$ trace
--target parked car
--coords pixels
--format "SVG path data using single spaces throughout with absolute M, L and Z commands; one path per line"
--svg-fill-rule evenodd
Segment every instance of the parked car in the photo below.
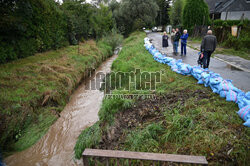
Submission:
M 163 31 L 163 27 L 162 26 L 158 26 L 157 28 L 157 32 L 162 32 Z
M 152 30 L 152 32 L 157 32 L 157 27 L 153 27 Z

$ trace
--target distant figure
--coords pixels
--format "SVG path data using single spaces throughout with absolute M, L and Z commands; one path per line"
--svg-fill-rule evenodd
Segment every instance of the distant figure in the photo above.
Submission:
M 173 53 L 175 54 L 174 40 L 175 35 L 176 33 L 175 29 L 172 29 L 171 36 L 171 41 L 173 48 Z
M 209 67 L 210 60 L 211 54 L 215 51 L 217 43 L 217 41 L 216 36 L 212 35 L 212 30 L 208 30 L 207 34 L 203 39 L 201 45 L 201 51 L 204 55 L 203 60 L 203 67 L 204 69 Z
M 164 33 L 162 37 L 162 47 L 168 47 L 168 36 L 166 32 L 164 30 Z
M 183 35 L 181 37 L 181 57 L 183 54 L 183 52 L 185 57 L 186 55 L 186 48 L 188 36 L 188 35 L 186 28 L 183 32 Z
M 176 31 L 174 39 L 174 45 L 175 55 L 179 54 L 178 53 L 179 40 L 181 35 L 181 33 L 180 33 L 178 28 L 176 28 Z

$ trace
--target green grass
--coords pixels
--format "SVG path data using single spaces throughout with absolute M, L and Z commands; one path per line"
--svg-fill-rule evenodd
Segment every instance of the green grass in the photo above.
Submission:
M 221 47 L 217 49 L 216 48 L 215 54 L 220 54 L 229 55 L 238 56 L 245 59 L 250 60 L 250 51 L 246 49 L 244 50 L 237 50 L 230 48 L 225 48 Z
M 239 50 L 235 50 L 234 48 L 227 48 L 223 47 L 223 44 L 219 44 L 216 49 L 214 53 L 215 54 L 222 54 L 227 55 L 238 56 L 245 59 L 250 60 L 250 50 L 248 48 Z M 198 45 L 200 45 L 202 41 L 202 38 L 190 38 L 188 42 L 189 47 L 198 51 L 200 51 L 200 47 L 197 49 L 194 45 L 200 44 Z
M 33 56 L 18 60 L 5 64 L 0 65 L 0 136 L 0 146 L 6 156 L 12 152 L 24 150 L 32 145 L 44 135 L 50 126 L 57 118 L 59 113 L 61 112 L 68 101 L 70 96 L 81 80 L 86 74 L 87 69 L 91 69 L 98 66 L 102 61 L 113 53 L 113 48 L 103 40 L 97 42 L 90 40 L 78 46 L 71 46 L 56 50 L 37 54 Z
M 128 92 L 119 90 L 113 91 L 113 93 L 123 94 L 134 93 L 153 93 L 157 95 L 168 94 L 172 94 L 176 97 L 170 105 L 161 105 L 161 115 L 160 120 L 156 121 L 143 122 L 142 126 L 138 126 L 132 130 L 124 129 L 121 142 L 119 144 L 118 149 L 124 150 L 150 152 L 171 153 L 193 155 L 205 155 L 211 165 L 247 165 L 249 162 L 249 149 L 250 129 L 242 125 L 243 121 L 237 115 L 238 108 L 236 103 L 231 102 L 227 102 L 217 94 L 212 93 L 211 89 L 202 85 L 197 84 L 197 80 L 189 76 L 183 76 L 172 71 L 169 66 L 156 62 L 143 46 L 143 39 L 146 34 L 139 32 L 135 32 L 123 42 L 123 48 L 118 57 L 114 62 L 112 66 L 112 71 L 116 72 L 120 71 L 127 72 L 137 69 L 144 71 L 153 72 L 162 70 L 164 73 L 161 79 L 161 83 L 157 84 L 157 88 L 155 92 L 147 90 L 138 90 L 132 89 Z M 100 120 L 98 125 L 103 134 L 113 127 L 116 116 L 120 111 L 126 111 L 131 110 L 124 107 L 123 100 L 116 99 L 117 101 L 105 99 L 99 114 Z M 84 142 L 83 138 L 89 136 L 83 131 L 78 140 L 75 147 L 75 156 L 79 159 L 84 149 L 79 144 Z M 100 140 L 94 144 L 90 143 L 88 147 L 99 148 Z M 132 106 L 137 103 L 137 100 L 133 100 L 132 104 L 128 104 Z

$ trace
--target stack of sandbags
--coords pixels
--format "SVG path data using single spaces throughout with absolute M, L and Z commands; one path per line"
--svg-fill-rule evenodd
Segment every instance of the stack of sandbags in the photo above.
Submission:
M 191 75 L 192 70 L 192 66 L 188 65 L 190 64 L 178 63 L 180 64 L 177 64 L 179 72 L 181 73 L 179 74 L 186 75 Z
M 150 42 L 148 38 L 145 38 L 144 41 L 145 45 L 144 45 L 147 50 L 152 54 L 154 59 L 159 62 L 162 63 L 166 64 L 171 67 L 171 70 L 180 74 L 187 75 L 191 75 L 198 80 L 198 84 L 202 84 L 206 87 L 210 86 L 213 92 L 219 94 L 221 97 L 226 98 L 226 101 L 232 101 L 238 104 L 238 107 L 241 109 L 238 111 L 238 115 L 245 121 L 244 125 L 250 127 L 250 92 L 245 93 L 239 89 L 235 87 L 232 83 L 232 80 L 225 80 L 218 74 L 211 71 L 207 69 L 204 69 L 199 66 L 191 66 L 187 64 L 182 63 L 182 60 L 176 60 L 174 59 L 161 54 Z

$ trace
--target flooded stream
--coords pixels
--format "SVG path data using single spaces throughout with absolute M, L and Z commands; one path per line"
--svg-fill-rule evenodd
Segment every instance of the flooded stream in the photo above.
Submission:
M 80 134 L 82 130 L 94 124 L 98 119 L 98 112 L 100 108 L 104 94 L 104 93 L 98 90 L 85 90 L 89 85 L 90 81 L 95 79 L 95 75 L 94 75 L 77 88 L 77 89 L 73 94 L 69 102 L 61 113 L 59 119 L 51 126 L 46 135 L 41 138 L 37 143 L 30 148 L 24 151 L 15 154 L 6 158 L 5 161 L 8 166 L 45 166 L 43 165 L 57 166 L 82 165 L 81 161 L 74 161 L 74 148 L 77 138 Z M 110 72 L 112 63 L 117 57 L 117 55 L 114 55 L 103 63 L 96 71 L 96 73 L 101 72 L 106 73 Z

